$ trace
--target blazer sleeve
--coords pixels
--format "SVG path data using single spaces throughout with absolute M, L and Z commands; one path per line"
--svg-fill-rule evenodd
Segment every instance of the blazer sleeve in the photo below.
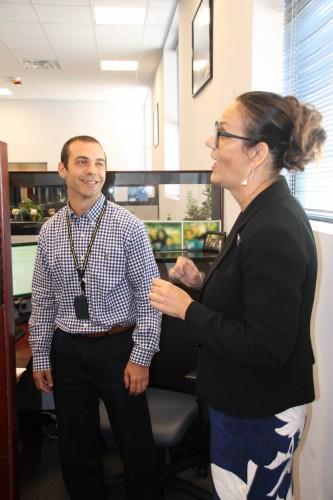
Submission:
M 241 312 L 238 318 L 226 313 L 230 308 L 224 307 L 223 301 L 212 309 L 209 304 L 192 303 L 187 310 L 185 321 L 189 324 L 193 342 L 212 350 L 220 356 L 232 362 L 254 367 L 277 368 L 287 362 L 294 350 L 298 335 L 303 297 L 302 291 L 308 270 L 308 259 L 301 231 L 290 230 L 283 225 L 277 224 L 267 226 L 243 236 L 234 250 L 238 277 L 238 286 L 237 295 Z M 208 286 L 216 286 L 216 293 L 219 294 L 219 286 L 223 288 L 223 259 L 220 268 L 216 269 Z

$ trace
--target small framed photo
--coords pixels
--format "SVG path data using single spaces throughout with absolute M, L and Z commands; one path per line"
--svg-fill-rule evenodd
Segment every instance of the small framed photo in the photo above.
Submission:
M 212 232 L 207 232 L 205 236 L 204 245 L 203 249 L 206 251 L 220 252 L 221 250 L 226 237 L 226 233 L 224 232 L 219 232 L 216 231 Z

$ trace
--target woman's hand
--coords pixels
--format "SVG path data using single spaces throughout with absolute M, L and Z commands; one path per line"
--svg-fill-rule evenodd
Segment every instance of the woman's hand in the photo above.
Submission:
M 184 319 L 188 307 L 194 300 L 183 290 L 168 281 L 157 278 L 155 278 L 152 283 L 152 287 L 149 296 L 151 305 L 163 313 L 177 318 Z
M 170 279 L 174 280 L 178 280 L 184 284 L 189 287 L 199 287 L 202 285 L 204 278 L 204 273 L 200 272 L 199 270 L 192 260 L 186 257 L 178 257 L 175 266 L 172 267 L 169 272 Z

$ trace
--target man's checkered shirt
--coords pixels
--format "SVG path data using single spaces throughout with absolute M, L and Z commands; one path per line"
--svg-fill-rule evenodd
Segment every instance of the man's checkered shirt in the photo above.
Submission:
M 107 207 L 91 250 L 85 275 L 87 296 L 89 308 L 89 320 L 77 320 L 74 309 L 74 297 L 81 294 L 78 276 L 70 249 L 66 219 L 66 213 L 68 209 L 73 236 L 74 246 L 79 262 L 83 261 L 95 225 L 105 199 L 102 193 L 94 206 L 78 218 L 67 204 L 54 216 L 44 224 L 40 232 L 32 286 L 32 311 L 29 323 L 30 335 L 29 341 L 33 352 L 33 370 L 47 370 L 50 366 L 49 358 L 53 334 L 55 327 L 73 334 L 108 331 L 114 325 L 128 326 L 136 324 L 133 334 L 134 345 L 130 357 L 132 362 L 148 366 L 154 353 L 158 351 L 161 318 L 161 314 L 150 305 L 148 297 L 152 279 L 159 276 L 157 267 L 146 230 L 143 223 L 125 209 L 111 202 L 107 202 Z

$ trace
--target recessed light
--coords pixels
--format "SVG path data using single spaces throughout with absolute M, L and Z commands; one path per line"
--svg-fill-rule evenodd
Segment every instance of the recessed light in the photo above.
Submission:
M 122 60 L 102 60 L 101 63 L 101 69 L 105 71 L 136 71 L 138 67 L 138 61 Z
M 145 18 L 145 8 L 136 8 L 114 7 L 94 7 L 96 24 L 101 25 L 143 25 Z
M 5 88 L 0 88 L 0 95 L 5 96 L 13 95 L 11 91 L 9 89 Z

